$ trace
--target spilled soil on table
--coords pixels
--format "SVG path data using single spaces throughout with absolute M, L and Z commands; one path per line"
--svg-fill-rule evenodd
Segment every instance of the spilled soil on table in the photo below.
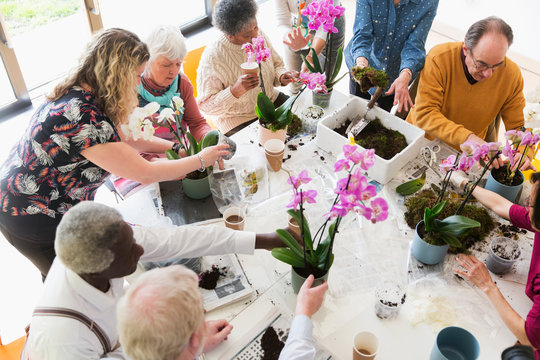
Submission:
M 211 290 L 215 289 L 218 281 L 221 276 L 226 276 L 227 272 L 226 267 L 219 268 L 218 266 L 212 265 L 211 269 L 207 270 L 203 272 L 199 275 L 199 287 L 204 289 Z
M 263 355 L 262 360 L 277 360 L 285 344 L 281 339 L 279 338 L 283 336 L 283 332 L 280 331 L 279 335 L 274 328 L 270 326 L 266 330 L 261 339 L 261 347 L 263 351 Z

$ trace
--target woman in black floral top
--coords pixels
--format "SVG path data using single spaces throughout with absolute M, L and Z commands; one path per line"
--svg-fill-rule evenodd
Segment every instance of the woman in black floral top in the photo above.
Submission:
M 137 86 L 149 56 L 147 47 L 134 33 L 120 29 L 107 29 L 91 41 L 75 72 L 56 87 L 45 103 L 41 105 L 33 116 L 26 132 L 11 151 L 8 159 L 0 169 L 0 229 L 9 242 L 34 263 L 45 277 L 55 256 L 54 247 L 55 230 L 63 215 L 70 207 L 83 200 L 93 200 L 97 188 L 106 180 L 110 173 L 144 183 L 182 178 L 186 174 L 202 167 L 201 161 L 207 166 L 213 164 L 219 156 L 227 154 L 226 146 L 220 145 L 204 149 L 201 153 L 202 158 L 189 157 L 178 160 L 149 162 L 139 156 L 139 151 L 162 153 L 173 146 L 172 142 L 157 138 L 150 140 L 123 140 L 119 125 L 126 123 L 129 115 L 137 105 Z

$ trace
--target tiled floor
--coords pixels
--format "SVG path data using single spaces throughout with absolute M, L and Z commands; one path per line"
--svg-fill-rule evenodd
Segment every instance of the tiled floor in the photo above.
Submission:
M 0 335 L 5 344 L 23 335 L 25 325 L 28 324 L 33 306 L 41 291 L 41 279 L 37 270 L 5 240 L 1 237 L 0 242 Z M 13 117 L 0 123 L 0 162 L 4 161 L 12 145 L 23 132 L 33 110 L 29 110 L 24 113 Z M 456 29 L 444 23 L 444 19 L 449 17 L 445 16 L 438 16 L 430 33 L 426 45 L 428 50 L 436 44 L 449 41 L 460 41 L 465 30 Z M 267 33 L 277 50 L 281 51 L 281 40 L 275 29 L 273 16 L 266 16 L 273 13 L 273 2 L 267 1 L 261 5 L 259 12 L 259 25 Z M 540 81 L 540 70 L 529 64 L 538 64 L 539 59 L 531 62 L 529 58 L 517 63 L 523 66 L 522 70 L 525 81 L 525 91 L 532 90 Z M 210 41 L 216 34 L 216 30 L 209 30 L 192 37 L 187 40 L 188 49 L 194 49 Z M 355 9 L 353 0 L 342 0 L 343 5 L 347 8 L 346 17 L 346 42 L 352 37 L 352 25 L 354 21 Z M 98 201 L 112 204 L 115 200 L 108 190 L 98 192 Z M 339 91 L 348 92 L 348 82 L 344 79 L 336 87 Z M 35 99 L 34 104 L 39 104 L 43 99 Z M 453 0 L 441 0 L 441 3 L 447 3 Z M 515 60 L 524 58 L 517 54 Z M 514 58 L 514 54 L 510 52 L 509 56 Z M 345 65 L 342 70 L 346 71 Z

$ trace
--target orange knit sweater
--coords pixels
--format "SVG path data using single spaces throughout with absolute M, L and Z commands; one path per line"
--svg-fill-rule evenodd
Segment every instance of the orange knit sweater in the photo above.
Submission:
M 438 138 L 457 149 L 467 139 L 471 132 L 483 139 L 486 135 L 489 124 L 493 121 L 499 112 L 507 130 L 520 128 L 524 123 L 523 109 L 525 105 L 525 99 L 523 93 L 523 79 L 518 66 L 507 57 L 505 66 L 496 70 L 491 78 L 471 85 L 466 78 L 460 55 L 462 47 L 460 42 L 440 44 L 431 50 L 426 57 L 425 65 L 421 73 L 415 107 L 409 113 L 407 121 L 425 130 L 427 138 Z

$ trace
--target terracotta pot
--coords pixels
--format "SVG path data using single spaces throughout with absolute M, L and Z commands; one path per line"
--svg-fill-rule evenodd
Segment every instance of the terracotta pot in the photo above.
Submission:
M 278 139 L 284 142 L 286 138 L 286 128 L 275 132 L 272 131 L 259 124 L 259 144 L 263 146 L 265 145 L 266 141 L 270 140 L 271 139 Z
M 208 197 L 211 193 L 210 187 L 208 179 L 208 176 L 201 179 L 190 179 L 186 178 L 182 179 L 182 186 L 184 194 L 188 197 L 197 200 L 202 199 Z
M 292 267 L 291 274 L 291 285 L 295 294 L 297 294 L 299 291 L 304 282 L 305 282 L 306 278 L 301 275 L 299 275 L 296 271 L 294 267 Z M 312 287 L 318 286 L 328 279 L 328 273 L 329 275 L 328 271 L 326 274 L 321 277 L 314 279 L 314 281 Z
M 423 225 L 424 221 L 422 219 L 417 225 L 415 231 L 415 235 L 412 243 L 411 250 L 412 255 L 419 261 L 425 264 L 434 265 L 440 263 L 444 258 L 448 250 L 449 246 L 448 244 L 440 246 L 436 245 L 429 244 L 422 239 L 418 233 L 418 229 L 421 224 Z

